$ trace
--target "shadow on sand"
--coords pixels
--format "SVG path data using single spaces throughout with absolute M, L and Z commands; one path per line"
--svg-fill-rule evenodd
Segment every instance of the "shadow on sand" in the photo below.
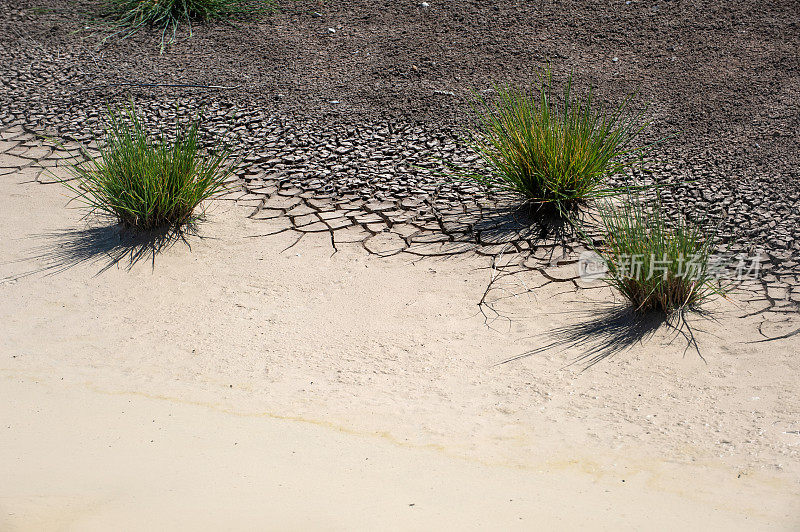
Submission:
M 424 233 L 406 238 L 407 247 L 397 249 L 395 253 L 404 251 L 413 255 L 430 258 L 448 258 L 471 252 L 496 257 L 509 253 L 521 252 L 527 257 L 533 249 L 543 247 L 553 249 L 559 246 L 565 249 L 572 249 L 581 236 L 577 226 L 582 221 L 579 213 L 574 213 L 571 218 L 560 216 L 553 210 L 530 204 L 508 201 L 489 207 L 477 207 L 457 212 L 434 212 L 441 231 L 440 235 Z
M 163 251 L 178 243 L 184 243 L 187 247 L 191 247 L 187 237 L 198 236 L 196 225 L 177 228 L 168 228 L 144 232 L 131 232 L 118 225 L 98 225 L 85 228 L 52 232 L 34 236 L 33 239 L 43 242 L 32 249 L 30 255 L 12 262 L 36 263 L 34 268 L 23 273 L 9 277 L 9 279 L 18 279 L 36 274 L 55 275 L 78 265 L 99 263 L 100 267 L 95 275 L 99 275 L 113 267 L 119 267 L 129 270 L 139 263 L 145 261 L 151 263 L 151 268 L 155 267 L 156 257 Z
M 560 216 L 555 209 L 526 203 L 520 205 L 512 204 L 483 210 L 479 220 L 474 224 L 473 229 L 486 242 L 504 242 L 518 240 L 556 244 L 561 244 L 575 240 L 579 236 L 571 220 L 577 218 L 577 213 L 571 213 L 572 217 Z
M 683 312 L 676 312 L 669 316 L 657 312 L 638 314 L 629 306 L 616 304 L 607 306 L 587 312 L 583 319 L 578 323 L 559 327 L 539 337 L 549 342 L 534 349 L 499 362 L 498 365 L 548 352 L 552 350 L 559 351 L 570 349 L 582 352 L 567 365 L 583 364 L 582 372 L 611 356 L 626 351 L 638 344 L 642 344 L 653 338 L 657 331 L 663 328 L 675 333 L 667 343 L 671 344 L 679 338 L 683 338 L 686 343 L 684 354 L 692 347 L 704 362 L 692 329 Z M 709 317 L 707 313 L 694 312 L 702 317 Z

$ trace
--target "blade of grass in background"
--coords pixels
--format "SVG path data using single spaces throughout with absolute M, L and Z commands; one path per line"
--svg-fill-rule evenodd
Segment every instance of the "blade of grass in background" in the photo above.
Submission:
M 243 17 L 249 17 L 274 11 L 275 7 L 273 0 L 106 0 L 108 14 L 121 29 L 106 39 L 124 32 L 124 39 L 145 26 L 154 27 L 161 30 L 161 52 L 163 53 L 165 46 L 174 42 L 178 27 L 182 24 L 187 24 L 190 36 L 192 32 L 192 22 L 202 22 L 214 20 L 228 20 Z

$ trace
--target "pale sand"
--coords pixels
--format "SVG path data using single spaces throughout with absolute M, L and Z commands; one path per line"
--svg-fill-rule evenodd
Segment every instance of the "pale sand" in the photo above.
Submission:
M 243 208 L 216 202 L 198 236 L 165 250 L 155 261 L 99 272 L 103 258 L 50 275 L 36 274 L 0 284 L 0 435 L 0 529 L 217 529 L 221 528 L 332 529 L 530 528 L 535 525 L 604 528 L 797 528 L 800 524 L 798 336 L 757 345 L 759 317 L 741 319 L 736 302 L 717 301 L 710 305 L 717 321 L 695 319 L 695 332 L 705 361 L 665 330 L 585 371 L 567 364 L 586 348 L 558 348 L 503 365 L 494 363 L 561 338 L 555 331 L 583 323 L 614 295 L 606 289 L 576 292 L 555 284 L 526 293 L 521 289 L 541 281 L 531 272 L 504 280 L 507 298 L 497 304 L 504 317 L 486 326 L 477 306 L 489 278 L 486 259 L 469 257 L 413 262 L 411 257 L 372 258 L 354 244 L 332 255 L 329 236 L 308 237 L 286 253 L 293 235 L 247 238 L 271 230 L 270 222 L 247 220 Z M 46 234 L 86 228 L 79 211 L 63 208 L 67 198 L 57 185 L 20 184 L 21 175 L 0 175 L 0 278 L 6 279 L 49 265 L 59 244 L 75 240 Z M 765 324 L 767 334 L 779 334 L 799 326 L 792 316 L 789 323 Z

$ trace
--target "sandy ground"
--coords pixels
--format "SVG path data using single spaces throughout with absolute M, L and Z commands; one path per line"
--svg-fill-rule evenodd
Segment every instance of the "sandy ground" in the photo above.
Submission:
M 0 529 L 216 528 L 331 529 L 529 528 L 533 526 L 655 528 L 796 529 L 800 524 L 800 397 L 798 337 L 755 344 L 763 317 L 740 318 L 749 307 L 735 300 L 711 303 L 712 316 L 691 321 L 702 357 L 664 327 L 635 342 L 604 315 L 614 295 L 606 289 L 575 291 L 556 284 L 526 292 L 541 281 L 533 272 L 506 279 L 494 295 L 501 317 L 486 325 L 477 305 L 489 279 L 486 258 L 466 257 L 415 262 L 409 257 L 377 258 L 352 245 L 333 255 L 328 236 L 307 237 L 286 252 L 294 236 L 251 237 L 269 232 L 271 222 L 247 220 L 242 207 L 215 202 L 198 234 L 132 266 L 125 260 L 106 269 L 115 240 L 66 205 L 67 197 L 59 186 L 24 183 L 24 174 L 0 176 L 0 447 Z M 593 347 L 615 342 L 627 347 L 589 368 L 570 362 Z M 764 324 L 763 331 L 775 336 L 798 326 L 790 321 Z M 505 358 L 553 344 L 532 356 L 497 366 Z

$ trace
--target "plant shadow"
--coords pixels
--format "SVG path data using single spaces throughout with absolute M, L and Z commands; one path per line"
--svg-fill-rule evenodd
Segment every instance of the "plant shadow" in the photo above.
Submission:
M 524 254 L 542 246 L 552 248 L 559 246 L 569 250 L 581 238 L 576 221 L 580 216 L 580 212 L 574 217 L 559 216 L 555 211 L 543 207 L 516 201 L 499 201 L 491 206 L 474 205 L 458 212 L 437 212 L 436 217 L 442 233 L 445 238 L 428 240 L 427 235 L 423 235 L 417 240 L 412 236 L 406 251 L 415 255 L 441 258 L 455 256 L 467 252 L 474 251 L 482 255 L 496 256 L 506 253 L 520 252 Z
M 189 236 L 199 236 L 196 225 L 192 224 L 181 227 L 171 227 L 148 231 L 130 231 L 119 225 L 103 225 L 91 225 L 82 229 L 73 229 L 46 233 L 32 237 L 45 242 L 33 248 L 30 255 L 15 262 L 35 262 L 37 267 L 11 278 L 17 279 L 37 274 L 55 275 L 82 264 L 101 264 L 95 276 L 99 275 L 113 267 L 121 267 L 129 272 L 137 263 L 148 262 L 154 270 L 157 255 L 178 243 L 182 243 L 191 248 Z
M 500 206 L 483 211 L 481 218 L 474 224 L 473 230 L 477 233 L 479 241 L 488 243 L 509 242 L 524 240 L 533 245 L 541 243 L 564 244 L 572 241 L 578 236 L 574 225 L 568 217 L 560 216 L 555 210 L 528 203 Z
M 607 358 L 628 350 L 638 344 L 643 344 L 653 338 L 657 332 L 663 328 L 675 333 L 667 344 L 672 344 L 678 337 L 683 338 L 686 343 L 684 353 L 693 348 L 704 362 L 705 360 L 700 352 L 692 327 L 686 319 L 685 313 L 681 311 L 669 315 L 659 312 L 638 313 L 629 305 L 611 304 L 582 314 L 582 319 L 577 323 L 559 327 L 539 337 L 550 340 L 546 344 L 502 361 L 498 365 L 556 350 L 577 350 L 582 352 L 565 366 L 582 365 L 582 372 Z M 709 317 L 708 313 L 697 310 L 693 312 L 703 317 Z

